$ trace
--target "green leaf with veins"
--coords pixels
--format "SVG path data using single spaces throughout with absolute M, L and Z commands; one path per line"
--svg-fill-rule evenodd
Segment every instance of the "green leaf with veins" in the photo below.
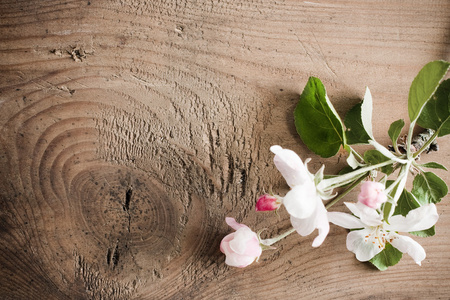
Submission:
M 416 236 L 421 237 L 427 237 L 434 236 L 435 234 L 435 226 L 433 226 L 430 228 L 425 230 L 410 232 L 409 233 Z
M 409 92 L 408 103 L 408 109 L 409 117 L 411 122 L 415 122 L 421 113 L 424 106 L 431 97 L 438 87 L 440 82 L 443 78 L 449 69 L 450 63 L 445 61 L 432 61 L 424 66 L 420 71 L 413 81 L 410 88 Z
M 446 135 L 450 133 L 450 78 L 441 83 L 434 94 L 424 107 L 417 121 L 418 125 L 424 128 L 432 129 L 438 132 L 438 137 Z
M 391 139 L 393 143 L 394 149 L 397 150 L 397 141 L 403 127 L 404 127 L 405 123 L 403 119 L 399 119 L 391 124 L 389 130 L 388 129 L 388 134 Z
M 351 145 L 356 144 L 368 144 L 368 142 L 371 138 L 365 130 L 362 122 L 361 111 L 362 101 L 351 108 L 347 113 L 344 120 L 344 123 L 346 127 L 346 131 L 347 143 Z
M 431 172 L 424 172 L 419 174 L 414 178 L 413 183 L 413 187 L 411 193 L 414 195 L 421 205 L 425 205 L 431 203 L 436 203 L 440 202 L 443 197 L 447 195 L 448 191 L 448 188 L 445 182 L 439 177 L 435 174 Z
M 389 160 L 389 159 L 377 150 L 373 149 L 369 150 L 367 150 L 364 154 L 364 161 L 371 164 L 372 165 L 378 164 Z M 392 164 L 380 168 L 382 172 L 388 175 L 392 173 L 394 169 Z
M 384 250 L 383 250 L 379 253 L 369 260 L 372 264 L 380 270 L 383 271 L 387 269 L 388 267 L 393 266 L 399 262 L 402 257 L 403 253 L 391 245 L 392 244 L 387 243 Z
M 328 98 L 325 88 L 320 80 L 314 77 L 310 77 L 300 97 L 300 100 L 297 105 L 294 112 L 294 117 L 296 129 L 302 140 L 310 150 L 323 157 L 330 157 L 336 154 L 339 150 L 341 146 L 346 144 L 345 134 L 343 129 L 343 125 L 337 113 Z
M 418 165 L 420 167 L 428 168 L 441 169 L 447 171 L 447 168 L 444 166 L 438 163 L 434 162 L 431 162 L 427 163 L 424 164 Z
M 405 216 L 412 210 L 417 208 L 421 206 L 419 202 L 412 193 L 411 193 L 404 189 L 399 199 L 398 200 L 397 205 L 395 208 L 394 215 L 400 215 Z

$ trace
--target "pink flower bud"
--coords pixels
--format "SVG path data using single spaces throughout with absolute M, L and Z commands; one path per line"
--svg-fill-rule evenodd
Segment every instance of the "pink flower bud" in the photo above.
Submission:
M 267 194 L 260 196 L 256 204 L 256 211 L 272 211 L 278 209 L 281 205 L 281 201 L 280 197 Z
M 254 262 L 262 253 L 262 249 L 257 234 L 248 227 L 246 225 L 237 223 L 234 218 L 227 217 L 226 221 L 229 226 L 236 230 L 236 231 L 224 237 L 220 245 L 220 251 L 226 255 L 225 263 L 230 266 L 243 268 Z
M 387 197 L 384 192 L 385 186 L 379 182 L 369 181 L 365 181 L 361 186 L 361 191 L 358 197 L 358 201 L 363 204 L 369 207 L 376 209 L 380 208 L 381 204 L 387 201 Z

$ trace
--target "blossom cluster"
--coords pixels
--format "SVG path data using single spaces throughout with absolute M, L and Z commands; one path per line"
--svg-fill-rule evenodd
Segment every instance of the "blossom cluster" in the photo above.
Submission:
M 330 157 L 343 147 L 348 153 L 347 163 L 349 167 L 335 176 L 324 176 L 324 165 L 314 174 L 308 170 L 309 158 L 304 161 L 293 151 L 274 144 L 270 149 L 274 156 L 274 164 L 285 180 L 290 189 L 285 195 L 265 194 L 257 198 L 255 210 L 259 212 L 276 211 L 283 207 L 289 215 L 292 229 L 276 237 L 263 239 L 246 225 L 237 223 L 233 218 L 226 217 L 226 223 L 236 231 L 223 238 L 219 249 L 226 255 L 225 264 L 236 267 L 245 267 L 258 260 L 264 250 L 273 249 L 272 245 L 293 232 L 305 237 L 316 231 L 311 247 L 318 247 L 324 243 L 332 224 L 349 230 L 346 240 L 347 249 L 355 254 L 357 260 L 364 262 L 369 261 L 381 270 L 394 265 L 401 259 L 403 253 L 407 254 L 420 266 L 426 256 L 425 250 L 412 236 L 425 237 L 435 235 L 435 225 L 439 217 L 436 205 L 448 192 L 447 184 L 435 174 L 423 168 L 447 169 L 438 163 L 418 164 L 421 152 L 429 152 L 430 145 L 434 145 L 436 137 L 450 134 L 450 79 L 441 81 L 450 66 L 449 62 L 437 61 L 428 64 L 422 69 L 412 83 L 408 101 L 408 109 L 410 120 L 409 132 L 404 140 L 399 137 L 405 123 L 402 119 L 392 123 L 388 133 L 392 141 L 392 146 L 385 148 L 375 140 L 372 131 L 372 97 L 368 88 L 363 101 L 350 110 L 343 123 L 331 104 L 321 83 L 317 78 L 311 78 L 304 90 L 294 113 L 298 133 L 310 150 L 323 157 Z M 330 211 L 331 207 L 358 186 L 360 191 L 353 201 L 344 203 L 349 212 Z M 421 144 L 416 144 L 412 134 L 416 124 L 428 130 Z M 375 147 L 361 155 L 352 145 L 367 144 Z M 408 174 L 414 175 L 412 191 L 405 190 Z M 322 142 L 315 137 L 322 136 Z

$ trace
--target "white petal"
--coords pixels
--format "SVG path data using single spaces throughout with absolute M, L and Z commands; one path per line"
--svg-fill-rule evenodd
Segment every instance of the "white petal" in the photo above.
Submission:
M 355 169 L 360 166 L 364 166 L 364 164 L 362 164 L 358 161 L 353 153 L 353 151 L 351 151 L 348 156 L 346 160 L 348 165 L 352 167 L 352 169 Z
M 329 230 L 329 225 L 326 210 L 322 202 L 319 198 L 317 206 L 317 209 L 310 217 L 302 219 L 296 218 L 291 215 L 291 224 L 301 236 L 306 236 L 310 234 L 317 228 L 319 232 L 318 236 L 314 240 L 312 246 L 317 247 L 321 245 L 325 239 L 328 234 Z
M 283 204 L 290 215 L 296 218 L 303 219 L 309 217 L 315 210 L 318 202 L 317 201 L 318 196 L 316 192 L 315 186 L 313 182 L 309 181 L 302 185 L 298 185 L 293 188 L 286 195 L 283 199 Z
M 309 217 L 311 218 L 299 219 L 292 216 L 291 215 L 290 220 L 292 225 L 297 232 L 299 234 L 302 236 L 306 236 L 310 234 L 314 231 L 315 227 L 315 218 Z
M 423 230 L 427 229 L 433 226 L 437 221 L 439 217 L 435 204 L 429 204 L 412 210 L 404 217 L 400 215 L 396 215 L 389 218 L 389 223 L 384 226 L 386 230 L 402 232 L 409 232 Z
M 402 252 L 405 253 L 409 254 L 418 265 L 421 265 L 421 261 L 425 259 L 426 255 L 425 251 L 422 246 L 411 238 L 406 236 L 403 236 L 395 234 L 391 234 L 394 238 L 390 243 L 396 248 Z
M 290 219 L 292 225 L 300 235 L 305 236 L 306 236 L 312 233 L 316 227 L 316 211 L 314 210 L 312 214 L 309 217 L 305 218 L 296 218 L 295 216 L 291 215 Z M 315 201 L 316 207 L 317 208 L 319 201 Z
M 287 183 L 291 188 L 297 185 L 301 184 L 306 181 L 311 180 L 309 176 L 308 172 L 300 157 L 296 153 L 288 149 L 284 149 L 276 144 L 269 149 L 275 154 L 274 161 L 275 165 L 285 179 Z
M 316 227 L 318 230 L 318 235 L 314 240 L 312 246 L 313 247 L 318 247 L 322 244 L 329 232 L 330 227 L 329 224 L 327 215 L 327 211 L 324 206 L 322 201 L 320 200 L 319 199 L 320 203 L 319 203 L 317 208 L 316 219 Z
M 329 222 L 347 229 L 353 229 L 364 228 L 365 226 L 359 219 L 347 213 L 337 212 L 329 212 L 327 213 Z
M 357 217 L 359 218 L 361 213 L 361 208 L 354 203 L 344 202 L 344 203 L 346 206 L 351 212 L 353 214 Z
M 368 87 L 366 87 L 366 89 L 363 101 L 361 107 L 361 120 L 364 128 L 368 135 L 373 139 L 372 124 L 372 109 L 373 111 L 372 97 L 370 91 Z
M 360 220 L 365 224 L 369 226 L 378 226 L 382 224 L 382 218 L 380 214 L 374 209 L 363 204 L 358 202 L 356 206 L 360 208 Z
M 379 247 L 377 243 L 373 243 L 372 239 L 368 239 L 366 238 L 371 232 L 370 228 L 361 230 L 352 231 L 348 234 L 346 244 L 349 251 L 355 252 L 356 258 L 360 261 L 367 261 L 371 259 L 384 249 Z

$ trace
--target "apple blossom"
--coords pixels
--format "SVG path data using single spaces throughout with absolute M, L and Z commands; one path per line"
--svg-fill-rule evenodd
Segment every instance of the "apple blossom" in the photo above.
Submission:
M 374 209 L 359 203 L 355 204 L 351 203 L 344 203 L 353 214 L 338 212 L 328 212 L 328 217 L 329 221 L 339 226 L 349 229 L 359 229 L 349 232 L 346 243 L 348 250 L 354 252 L 358 261 L 368 261 L 385 249 L 386 244 L 389 243 L 400 251 L 409 254 L 418 265 L 421 265 L 421 261 L 426 257 L 425 251 L 421 245 L 409 237 L 400 235 L 396 232 L 410 232 L 428 229 L 436 223 L 439 217 L 434 203 L 422 206 L 412 210 L 405 216 L 399 215 L 395 215 L 389 218 L 389 223 L 382 219 L 382 216 Z
M 236 231 L 225 236 L 222 240 L 220 246 L 220 251 L 226 255 L 225 263 L 230 266 L 243 268 L 249 265 L 259 258 L 262 252 L 262 248 L 257 234 L 254 232 L 246 225 L 237 223 L 234 218 L 228 217 L 225 219 L 226 223 Z
M 369 207 L 376 209 L 380 208 L 381 204 L 387 201 L 387 196 L 384 192 L 385 187 L 382 183 L 373 181 L 364 181 L 361 186 L 361 190 L 358 196 L 358 201 L 363 204 Z
M 291 189 L 283 199 L 283 204 L 290 215 L 292 225 L 300 235 L 305 236 L 310 234 L 317 228 L 319 232 L 318 236 L 314 240 L 312 246 L 317 247 L 321 245 L 329 232 L 329 225 L 327 217 L 327 212 L 314 182 L 314 176 L 308 170 L 306 165 L 296 153 L 291 150 L 282 148 L 281 146 L 275 145 L 269 149 L 275 154 L 274 161 L 275 165 L 282 175 Z
M 277 210 L 281 205 L 282 201 L 281 197 L 267 194 L 263 194 L 265 195 L 260 196 L 256 204 L 256 211 L 270 211 Z
M 439 108 L 448 106 L 450 80 L 444 80 L 450 67 L 450 62 L 439 60 L 425 65 L 411 84 L 408 97 L 409 130 L 405 138 L 400 137 L 406 122 L 402 118 L 389 125 L 388 134 L 393 146 L 386 148 L 375 140 L 372 125 L 373 101 L 368 87 L 362 101 L 351 108 L 342 120 L 327 95 L 325 87 L 319 78 L 310 77 L 294 110 L 295 127 L 305 145 L 312 151 L 324 159 L 337 154 L 342 155 L 341 149 L 348 153 L 347 163 L 349 167 L 335 175 L 324 176 L 324 165 L 314 174 L 310 173 L 307 166 L 309 159 L 303 160 L 293 151 L 274 145 L 270 149 L 274 154 L 274 164 L 286 181 L 290 189 L 283 197 L 271 193 L 260 196 L 256 202 L 255 211 L 275 211 L 283 204 L 290 216 L 291 228 L 282 230 L 280 234 L 262 240 L 259 230 L 257 234 L 245 225 L 237 223 L 233 218 L 226 218 L 226 222 L 236 231 L 223 238 L 219 248 L 226 256 L 225 263 L 231 266 L 244 267 L 257 260 L 263 251 L 275 248 L 271 246 L 294 232 L 304 236 L 311 234 L 317 229 L 317 235 L 312 243 L 313 248 L 320 246 L 328 235 L 331 222 L 350 230 L 346 239 L 346 247 L 361 261 L 369 261 L 381 271 L 396 264 L 406 252 L 419 266 L 426 257 L 424 248 L 410 237 L 400 234 L 404 232 L 419 236 L 431 236 L 435 234 L 434 225 L 439 218 L 435 204 L 448 194 L 447 184 L 438 176 L 424 168 L 446 169 L 443 165 L 433 162 L 420 164 L 416 161 L 422 152 L 427 151 L 436 138 L 450 134 L 447 122 L 450 116 L 447 111 L 442 112 Z M 350 213 L 326 212 L 362 183 L 356 203 L 345 203 Z M 418 147 L 412 142 L 416 124 L 431 131 L 426 134 Z M 362 144 L 374 147 L 361 153 L 351 147 Z M 406 188 L 410 173 L 415 176 L 410 193 Z M 375 182 L 378 172 L 384 173 L 382 182 Z

